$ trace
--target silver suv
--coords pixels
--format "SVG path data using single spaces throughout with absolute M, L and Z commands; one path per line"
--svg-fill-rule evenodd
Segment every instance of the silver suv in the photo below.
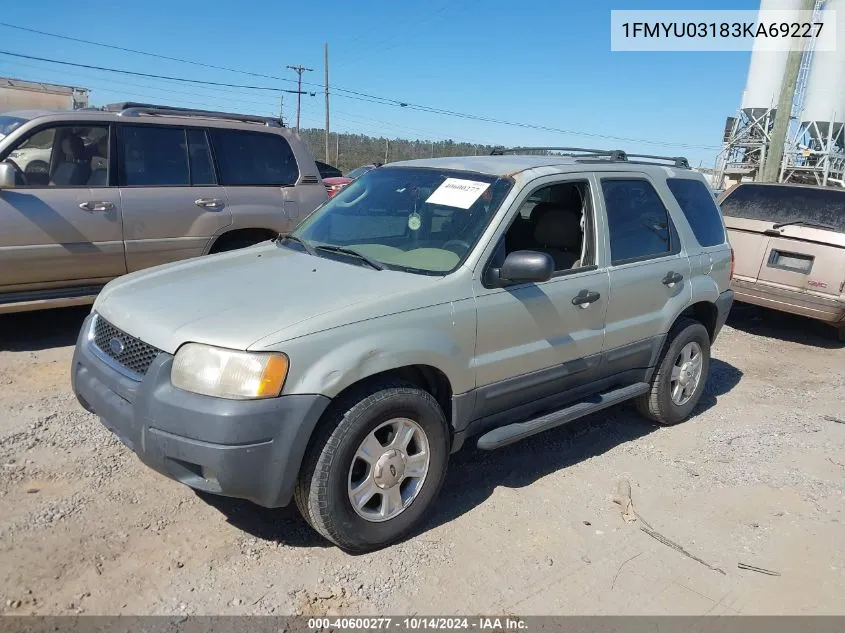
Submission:
M 450 455 L 472 437 L 480 449 L 492 450 L 632 398 L 642 413 L 661 424 L 679 423 L 694 412 L 708 376 L 710 349 L 730 310 L 732 253 L 721 216 L 705 180 L 681 159 L 662 160 L 610 152 L 557 149 L 559 153 L 430 159 L 396 163 L 372 170 L 345 188 L 286 237 L 239 251 L 128 275 L 107 285 L 79 333 L 71 375 L 77 398 L 149 466 L 195 489 L 247 499 L 271 508 L 295 501 L 307 521 L 322 535 L 349 551 L 370 551 L 403 537 L 418 523 L 438 493 Z
M 270 118 L 123 103 L 100 110 L 11 112 L 0 115 L 0 313 L 91 302 L 104 284 L 115 277 L 155 265 L 251 245 L 287 231 L 328 198 L 309 149 L 296 134 Z

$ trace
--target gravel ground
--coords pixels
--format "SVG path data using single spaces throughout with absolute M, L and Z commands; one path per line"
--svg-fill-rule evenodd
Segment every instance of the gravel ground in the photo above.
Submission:
M 73 399 L 68 374 L 73 342 L 87 309 L 0 316 L 0 612 L 50 614 L 329 614 L 496 613 L 500 614 L 587 613 L 616 614 L 845 613 L 845 545 L 843 484 L 845 480 L 845 346 L 815 322 L 737 305 L 715 348 L 707 390 L 695 418 L 673 428 L 655 428 L 624 405 L 489 454 L 469 448 L 453 456 L 444 490 L 428 523 L 406 542 L 376 553 L 352 557 L 325 543 L 306 526 L 293 508 L 265 510 L 244 502 L 198 494 L 147 469 Z M 629 523 L 612 499 L 620 480 L 630 481 L 635 519 Z M 738 562 L 776 571 L 774 576 L 737 568 Z

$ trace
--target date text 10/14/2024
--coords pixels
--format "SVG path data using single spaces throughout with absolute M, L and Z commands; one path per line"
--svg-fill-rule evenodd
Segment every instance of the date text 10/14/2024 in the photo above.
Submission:
M 309 630 L 317 631 L 329 629 L 340 630 L 375 630 L 379 629 L 408 630 L 470 630 L 493 631 L 523 631 L 527 630 L 527 624 L 524 620 L 514 617 L 425 617 L 420 616 L 395 618 L 387 617 L 327 617 L 309 618 L 307 626 Z

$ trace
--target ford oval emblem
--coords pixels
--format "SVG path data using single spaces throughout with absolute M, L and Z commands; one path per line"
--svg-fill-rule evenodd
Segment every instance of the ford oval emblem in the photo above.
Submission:
M 123 342 L 117 337 L 112 337 L 109 342 L 109 347 L 112 352 L 115 356 L 122 354 L 125 349 Z

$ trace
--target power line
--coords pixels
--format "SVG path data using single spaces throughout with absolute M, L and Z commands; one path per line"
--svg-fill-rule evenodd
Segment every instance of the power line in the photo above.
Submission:
M 395 99 L 373 95 L 345 88 L 331 86 L 337 96 L 385 105 L 391 105 L 417 111 L 500 125 L 599 139 L 694 149 L 719 149 L 719 146 L 692 144 L 617 136 L 500 119 L 407 102 Z M 0 50 L 0 54 L 57 64 L 123 74 L 203 85 L 280 92 L 294 92 L 274 87 L 216 82 L 125 70 L 45 58 Z M 276 77 L 221 67 L 218 69 L 287 81 L 295 81 Z M 299 86 L 306 85 L 324 88 L 323 84 L 302 82 Z M 94 42 L 87 42 L 73 37 L 72 39 L 99 46 L 112 46 Z M 137 52 L 157 57 L 167 57 L 154 54 L 126 49 L 130 52 Z M 38 33 L 63 38 L 67 37 L 43 32 Z M 175 58 L 168 58 L 177 61 L 192 62 Z M 0 22 L 1 26 L 11 26 L 4 23 Z

